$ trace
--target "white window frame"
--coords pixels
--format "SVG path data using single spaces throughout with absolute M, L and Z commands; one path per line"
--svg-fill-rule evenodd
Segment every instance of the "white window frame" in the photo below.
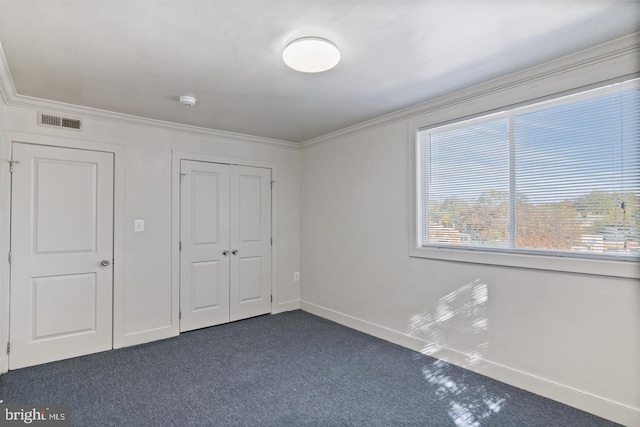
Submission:
M 411 257 L 479 264 L 487 264 L 508 267 L 555 271 L 630 278 L 638 278 L 638 257 L 630 257 L 623 260 L 582 257 L 577 254 L 557 252 L 538 254 L 533 251 L 527 253 L 515 252 L 510 249 L 501 249 L 477 247 L 452 247 L 448 245 L 439 245 L 422 246 L 420 232 L 421 217 L 420 170 L 420 151 L 419 132 L 431 128 L 445 128 L 452 129 L 469 125 L 475 121 L 484 121 L 506 115 L 507 110 L 520 114 L 530 110 L 538 109 L 545 103 L 556 105 L 566 102 L 573 102 L 594 96 L 601 95 L 623 88 L 640 87 L 640 82 L 636 79 L 608 88 L 613 82 L 607 82 L 596 88 L 577 90 L 548 97 L 543 100 L 532 100 L 476 114 L 470 117 L 462 117 L 444 122 L 432 123 L 426 117 L 413 120 L 409 125 L 410 161 L 410 169 L 412 186 L 410 206 L 409 255 Z

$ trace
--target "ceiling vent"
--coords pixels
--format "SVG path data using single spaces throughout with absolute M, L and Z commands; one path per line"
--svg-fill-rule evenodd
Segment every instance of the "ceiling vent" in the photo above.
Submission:
M 76 119 L 48 114 L 42 113 L 38 113 L 38 125 L 42 126 L 62 128 L 74 130 L 81 130 L 82 124 L 81 119 Z

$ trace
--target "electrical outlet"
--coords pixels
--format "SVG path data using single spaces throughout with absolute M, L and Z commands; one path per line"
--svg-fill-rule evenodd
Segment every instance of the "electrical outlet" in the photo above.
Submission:
M 134 232 L 143 232 L 144 230 L 144 220 L 135 220 L 134 223 Z
M 298 272 L 294 272 L 294 281 L 296 282 L 300 281 L 300 273 Z

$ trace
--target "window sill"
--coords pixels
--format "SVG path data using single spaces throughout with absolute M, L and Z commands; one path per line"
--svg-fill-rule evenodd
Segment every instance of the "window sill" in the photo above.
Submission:
M 409 257 L 434 259 L 438 260 L 469 263 L 508 267 L 542 270 L 627 278 L 640 278 L 640 266 L 636 260 L 625 261 L 552 256 L 488 251 L 479 249 L 428 247 L 410 248 Z

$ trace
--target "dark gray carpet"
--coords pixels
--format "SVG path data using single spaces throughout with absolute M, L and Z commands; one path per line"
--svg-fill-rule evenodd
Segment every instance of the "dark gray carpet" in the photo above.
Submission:
M 616 424 L 559 403 L 504 384 L 303 312 L 295 311 L 271 316 L 265 316 L 183 334 L 175 338 L 13 371 L 0 377 L 0 398 L 6 403 L 60 403 L 70 405 L 73 426 L 482 426 L 581 426 L 611 426 Z

